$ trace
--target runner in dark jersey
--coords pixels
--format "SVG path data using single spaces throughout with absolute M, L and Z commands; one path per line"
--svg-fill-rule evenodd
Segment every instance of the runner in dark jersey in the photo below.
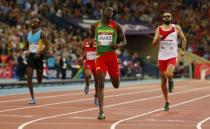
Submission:
M 27 49 L 28 54 L 27 57 L 27 73 L 28 85 L 31 97 L 31 99 L 29 102 L 29 104 L 36 104 L 33 90 L 32 80 L 33 74 L 33 70 L 36 69 L 37 76 L 37 80 L 39 84 L 42 82 L 43 72 L 43 58 L 48 48 L 48 45 L 45 34 L 43 32 L 40 27 L 40 21 L 38 18 L 34 18 L 31 22 L 31 30 L 28 34 L 27 39 L 27 43 L 25 49 Z
M 91 26 L 91 38 L 96 40 L 96 51 L 97 53 L 95 65 L 96 67 L 96 72 L 98 80 L 98 88 L 99 108 L 99 113 L 98 118 L 99 120 L 104 119 L 105 119 L 104 108 L 103 110 L 104 98 L 104 86 L 105 78 L 107 71 L 108 71 L 112 84 L 114 88 L 118 88 L 120 83 L 119 70 L 116 52 L 114 51 L 118 48 L 126 45 L 127 43 L 123 30 L 117 22 L 111 19 L 113 14 L 113 8 L 111 7 L 105 7 L 102 12 L 102 16 L 101 20 Z

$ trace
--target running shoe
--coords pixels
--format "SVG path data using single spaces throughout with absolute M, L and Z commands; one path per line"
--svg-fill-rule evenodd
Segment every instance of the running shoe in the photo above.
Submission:
M 87 95 L 89 92 L 89 86 L 85 86 L 84 91 L 85 94 Z
M 34 98 L 30 98 L 32 99 L 27 103 L 30 104 L 35 104 L 36 102 Z
M 103 112 L 99 112 L 99 114 L 97 118 L 99 120 L 104 120 L 106 118 L 104 113 Z
M 169 111 L 169 109 L 170 103 L 168 102 L 166 102 L 164 106 L 164 111 Z

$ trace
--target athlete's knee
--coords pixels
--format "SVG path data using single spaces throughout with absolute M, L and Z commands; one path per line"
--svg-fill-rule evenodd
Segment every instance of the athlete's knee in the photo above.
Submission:
M 119 89 L 120 83 L 119 78 L 111 78 L 112 83 L 113 87 L 117 89 L 118 87 Z
M 168 79 L 171 79 L 173 77 L 173 73 L 168 71 L 165 73 L 165 74 Z
M 120 85 L 118 84 L 120 83 L 115 84 L 117 83 L 113 84 L 113 87 L 117 89 L 117 87 L 118 89 Z
M 99 77 L 98 79 L 98 83 L 97 84 L 99 89 L 104 88 L 104 83 L 105 79 L 104 81 L 103 77 Z

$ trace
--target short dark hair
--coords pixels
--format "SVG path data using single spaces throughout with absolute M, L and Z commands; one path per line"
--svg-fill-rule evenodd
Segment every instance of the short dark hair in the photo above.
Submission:
M 163 9 L 162 14 L 167 13 L 168 13 L 172 14 L 170 10 L 164 10 Z

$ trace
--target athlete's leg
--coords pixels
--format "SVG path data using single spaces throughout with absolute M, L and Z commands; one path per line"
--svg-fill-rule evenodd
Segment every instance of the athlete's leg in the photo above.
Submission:
M 43 55 L 39 55 L 41 56 L 37 58 L 35 58 L 35 63 L 34 61 L 35 64 L 37 76 L 37 81 L 40 85 L 42 83 L 43 75 Z
M 169 110 L 169 106 L 170 104 L 168 100 L 168 95 L 166 83 L 167 83 L 167 79 L 164 72 L 162 72 L 160 73 L 161 79 L 161 87 L 163 95 L 164 95 L 165 103 L 164 107 L 164 111 L 168 111 Z
M 160 72 L 161 82 L 161 86 L 162 92 L 164 96 L 165 101 L 168 102 L 168 95 L 166 83 L 167 83 L 167 79 L 164 73 L 165 72 Z
M 42 83 L 43 75 L 43 69 L 37 69 L 37 81 L 40 85 Z
M 118 87 L 119 89 L 120 81 L 119 77 L 111 77 L 111 80 L 113 87 L 117 89 Z
M 108 72 L 110 76 L 113 87 L 117 89 L 118 87 L 119 89 L 120 82 L 119 69 L 119 65 L 117 59 L 117 57 L 115 53 L 111 53 L 109 62 L 107 66 Z
M 168 65 L 165 73 L 168 80 L 168 91 L 171 92 L 172 92 L 173 88 L 174 88 L 173 79 L 173 75 L 175 68 L 176 62 L 176 58 L 171 58 L 173 59 L 169 59 L 168 64 L 167 62 Z
M 173 73 L 175 69 L 175 66 L 173 64 L 169 64 L 165 73 L 166 76 L 168 80 L 172 80 L 173 78 Z
M 167 77 L 165 73 L 166 73 L 167 67 L 167 60 L 159 60 L 158 63 L 160 73 L 161 81 L 161 86 L 162 92 L 164 96 L 165 101 L 164 110 L 167 111 L 169 110 L 169 104 L 170 106 L 168 99 L 168 95 L 166 83 L 167 83 Z
M 91 75 L 91 70 L 89 69 L 84 69 L 85 77 L 85 85 L 86 83 L 84 90 L 85 94 L 88 94 L 89 92 L 89 82 Z
M 98 79 L 96 75 L 96 73 L 95 66 L 92 70 L 92 72 L 94 79 L 95 92 L 94 97 L 94 101 L 95 105 L 98 105 L 99 104 L 98 99 Z
M 104 86 L 105 78 L 106 74 L 100 71 L 97 71 L 98 83 L 98 89 L 96 90 L 98 90 L 97 94 L 98 92 L 99 106 L 99 112 L 100 110 L 99 114 L 98 119 L 105 119 L 104 111 L 103 107 L 104 101 Z
M 29 104 L 35 104 L 34 98 L 34 94 L 32 81 L 33 71 L 33 67 L 29 66 L 27 68 L 27 80 L 28 86 L 30 93 L 32 99 L 30 103 L 29 101 Z

